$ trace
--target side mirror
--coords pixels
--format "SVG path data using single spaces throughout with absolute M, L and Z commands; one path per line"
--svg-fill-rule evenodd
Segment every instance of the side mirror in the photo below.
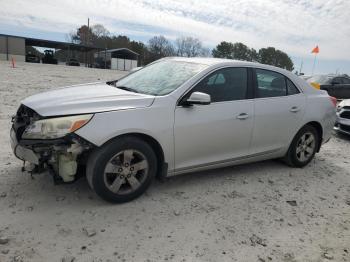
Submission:
M 208 105 L 211 103 L 211 99 L 210 95 L 205 93 L 199 92 L 193 92 L 188 99 L 183 102 L 185 102 L 184 104 L 189 106 L 194 105 Z

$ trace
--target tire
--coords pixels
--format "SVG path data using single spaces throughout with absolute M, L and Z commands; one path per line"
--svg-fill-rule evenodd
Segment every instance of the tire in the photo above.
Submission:
M 90 186 L 101 198 L 109 202 L 116 203 L 121 203 L 128 202 L 138 197 L 145 192 L 150 185 L 157 172 L 157 158 L 151 146 L 139 138 L 130 136 L 114 139 L 95 151 L 90 155 L 87 167 L 87 179 Z
M 299 131 L 295 136 L 290 146 L 286 155 L 283 160 L 290 166 L 295 167 L 303 167 L 307 165 L 313 158 L 319 146 L 320 141 L 318 132 L 314 127 L 310 125 L 306 125 L 301 129 Z M 313 142 L 310 140 L 313 136 Z M 301 156 L 304 152 L 304 158 Z M 303 142 L 303 137 L 305 138 L 304 141 L 306 142 Z

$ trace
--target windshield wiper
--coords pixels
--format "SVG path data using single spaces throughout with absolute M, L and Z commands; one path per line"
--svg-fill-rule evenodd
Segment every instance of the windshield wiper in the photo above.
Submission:
M 132 92 L 139 93 L 139 91 L 135 90 L 135 89 L 124 86 L 115 86 L 119 89 L 120 89 Z
M 116 82 L 117 84 L 118 80 L 113 80 L 111 81 L 107 81 L 106 83 L 107 85 L 111 85 L 116 86 Z

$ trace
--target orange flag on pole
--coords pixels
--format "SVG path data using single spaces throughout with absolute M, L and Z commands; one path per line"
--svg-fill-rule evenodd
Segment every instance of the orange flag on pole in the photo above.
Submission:
M 313 48 L 311 53 L 319 54 L 317 53 L 319 53 L 319 49 L 318 45 L 314 48 Z

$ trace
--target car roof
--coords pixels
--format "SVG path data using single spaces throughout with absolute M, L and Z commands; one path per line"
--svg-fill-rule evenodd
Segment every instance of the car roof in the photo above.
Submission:
M 203 64 L 214 67 L 225 66 L 233 66 L 252 67 L 271 70 L 279 72 L 284 73 L 290 74 L 291 72 L 281 68 L 265 64 L 262 64 L 258 62 L 252 62 L 240 60 L 236 60 L 223 58 L 215 58 L 195 57 L 167 57 L 159 60 L 170 60 L 182 62 L 195 63 Z
M 237 60 L 221 58 L 217 58 L 199 57 L 167 57 L 162 59 L 166 60 L 181 61 L 183 62 L 196 63 L 204 64 L 209 66 L 217 64 L 225 63 L 240 64 L 244 64 L 249 65 L 251 66 L 255 64 L 260 64 L 258 63 L 251 62 L 245 61 Z
M 247 67 L 254 67 L 254 68 L 270 70 L 284 74 L 290 77 L 291 77 L 292 74 L 294 79 L 295 74 L 289 71 L 282 68 L 277 67 L 270 65 L 260 63 L 256 62 L 252 62 L 240 60 L 227 59 L 223 58 L 215 58 L 193 57 L 167 57 L 159 60 L 157 61 L 165 60 L 169 60 L 182 62 L 195 63 L 204 64 L 210 67 L 214 68 L 218 68 L 221 66 Z
M 289 71 L 282 68 L 277 67 L 256 62 L 252 62 L 246 61 L 236 60 L 220 58 L 211 58 L 193 57 L 189 58 L 185 57 L 166 57 L 154 62 L 169 60 L 183 62 L 203 64 L 208 66 L 209 68 L 214 69 L 222 67 L 230 66 L 237 67 L 254 67 L 252 68 L 271 70 L 271 71 L 278 72 L 288 77 L 292 82 L 297 84 L 301 89 L 305 93 L 315 93 L 320 90 L 318 90 L 312 87 L 303 79 Z

